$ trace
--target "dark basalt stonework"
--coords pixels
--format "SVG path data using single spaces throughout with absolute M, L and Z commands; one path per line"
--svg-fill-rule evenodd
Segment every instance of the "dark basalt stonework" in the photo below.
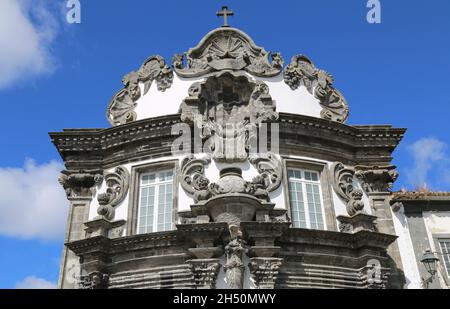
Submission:
M 369 231 L 360 231 L 355 234 L 289 228 L 286 224 L 278 223 L 242 222 L 241 227 L 248 254 L 251 258 L 248 265 L 242 264 L 244 271 L 249 271 L 257 284 L 261 283 L 260 288 L 390 288 L 389 276 L 392 270 L 386 249 L 397 237 Z M 66 244 L 83 261 L 82 266 L 88 277 L 93 273 L 98 278 L 108 278 L 108 281 L 98 285 L 99 288 L 210 288 L 214 287 L 221 266 L 218 258 L 222 255 L 230 241 L 231 236 L 226 223 L 208 223 L 180 226 L 177 231 L 130 236 L 115 239 L 99 236 Z M 380 261 L 381 280 L 368 280 L 371 273 L 370 262 L 371 258 Z
M 121 222 L 98 221 L 97 225 L 88 226 L 89 238 L 83 240 L 82 231 L 66 243 L 69 253 L 81 261 L 82 273 L 78 283 L 80 288 L 214 288 L 221 273 L 233 283 L 228 286 L 234 288 L 242 288 L 242 277 L 250 275 L 255 285 L 261 288 L 400 288 L 404 277 L 387 251 L 397 237 L 377 232 L 375 228 L 366 229 L 366 225 L 349 227 L 356 219 L 342 219 L 346 232 L 292 229 L 285 214 L 275 210 L 270 202 L 255 198 L 257 212 L 252 208 L 251 219 L 244 217 L 237 221 L 220 215 L 229 213 L 230 209 L 225 207 L 227 194 L 207 200 L 203 205 L 193 205 L 191 214 L 180 214 L 181 222 L 190 224 L 177 225 L 177 231 L 120 237 L 118 231 L 106 231 L 110 226 L 119 231 L 124 228 Z M 90 197 L 103 170 L 120 166 L 126 163 L 171 156 L 171 142 L 177 137 L 171 135 L 172 125 L 180 122 L 180 114 L 156 118 L 143 120 L 108 129 L 66 130 L 60 133 L 50 133 L 52 140 L 64 160 L 68 170 L 61 180 L 68 192 L 85 192 L 86 197 Z M 350 126 L 327 120 L 305 116 L 280 113 L 278 121 L 280 129 L 280 157 L 302 156 L 342 163 L 346 166 L 389 166 L 392 159 L 391 154 L 402 138 L 406 130 L 383 126 Z M 247 203 L 248 196 L 236 199 L 236 203 Z M 215 214 L 210 205 L 215 203 L 220 214 Z M 374 272 L 381 272 L 378 280 L 372 280 Z M 77 230 L 84 229 L 83 222 L 77 225 Z M 111 202 L 110 195 L 100 202 Z M 223 218 L 214 223 L 213 216 Z M 70 188 L 78 184 L 83 188 Z M 94 187 L 86 189 L 86 183 Z M 370 264 L 375 261 L 381 265 Z M 184 221 L 182 215 L 188 215 Z
M 327 120 L 307 116 L 284 113 L 279 113 L 280 137 L 280 155 L 296 155 L 337 162 L 352 166 L 382 166 L 389 165 L 392 160 L 391 154 L 404 136 L 406 129 L 394 128 L 388 125 L 366 126 L 350 126 Z M 130 162 L 136 162 L 144 159 L 157 158 L 171 155 L 171 145 L 177 136 L 170 135 L 173 124 L 181 123 L 180 114 L 175 114 L 133 122 L 122 126 L 105 129 L 73 129 L 50 133 L 50 137 L 64 160 L 67 169 L 74 170 L 91 170 L 118 166 Z M 270 137 L 270 124 L 268 133 Z

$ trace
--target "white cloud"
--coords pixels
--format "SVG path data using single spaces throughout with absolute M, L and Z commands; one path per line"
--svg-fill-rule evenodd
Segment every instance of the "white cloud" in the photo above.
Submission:
M 58 22 L 51 12 L 47 1 L 15 0 L 0 0 L 0 89 L 8 87 L 23 79 L 37 76 L 43 74 L 48 74 L 53 72 L 55 67 L 55 62 L 51 50 L 51 46 L 57 34 Z
M 24 279 L 24 280 L 17 283 L 16 284 L 15 288 L 18 289 L 55 289 L 57 288 L 57 284 L 46 280 L 44 279 L 38 278 L 34 276 L 29 276 Z
M 58 240 L 63 238 L 67 219 L 68 202 L 64 191 L 58 182 L 58 176 L 63 168 L 62 164 L 55 161 L 41 165 L 36 165 L 34 161 L 28 160 L 25 164 L 24 168 L 0 168 L 0 234 L 11 237 L 15 237 L 25 239 Z
M 408 147 L 408 151 L 412 155 L 414 162 L 413 166 L 411 166 L 405 171 L 410 184 L 416 187 L 426 185 L 432 189 L 436 186 L 441 187 L 446 184 L 449 179 L 446 179 L 446 173 L 450 171 L 450 154 L 447 153 L 447 144 L 433 137 L 423 138 L 417 141 Z

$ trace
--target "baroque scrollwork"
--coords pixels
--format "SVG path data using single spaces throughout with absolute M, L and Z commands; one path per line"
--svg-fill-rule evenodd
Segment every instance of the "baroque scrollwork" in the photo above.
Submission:
M 363 193 L 362 189 L 355 188 L 354 184 L 355 170 L 352 168 L 347 167 L 341 163 L 336 163 L 331 166 L 331 171 L 333 175 L 333 183 L 332 181 L 333 188 L 337 195 L 345 202 L 347 207 L 347 211 L 350 216 L 353 216 L 359 213 L 363 213 L 364 207 L 364 202 L 362 201 Z
M 210 184 L 209 180 L 205 176 L 205 167 L 211 163 L 211 160 L 209 156 L 202 158 L 196 158 L 193 154 L 183 159 L 181 166 L 181 185 L 184 190 L 188 193 L 193 195 L 195 202 L 207 200 L 211 197 L 211 193 L 209 188 Z
M 182 77 L 189 78 L 203 76 L 210 73 L 223 70 L 230 70 L 237 71 L 244 70 L 253 75 L 260 77 L 272 77 L 281 73 L 284 62 L 283 59 L 279 53 L 272 54 L 267 52 L 261 47 L 256 46 L 252 40 L 248 35 L 237 29 L 231 28 L 219 28 L 211 32 L 204 37 L 197 47 L 191 49 L 185 54 L 178 54 L 174 56 L 172 62 L 175 72 Z
M 164 59 L 160 56 L 156 55 L 148 58 L 137 72 L 133 71 L 126 75 L 122 80 L 124 88 L 117 93 L 112 99 L 107 110 L 107 117 L 112 126 L 116 126 L 135 121 L 137 116 L 134 110 L 137 105 L 137 100 L 138 100 L 149 91 L 153 82 L 156 81 L 158 91 L 164 91 L 171 87 L 173 80 L 173 71 L 166 63 Z M 143 83 L 143 93 L 141 92 L 140 83 Z
M 249 161 L 257 170 L 259 172 L 258 179 L 253 181 L 254 183 L 264 184 L 263 189 L 268 192 L 272 192 L 280 187 L 283 175 L 283 170 L 281 162 L 275 154 L 269 152 L 262 154 L 253 154 L 249 157 Z
M 284 72 L 284 82 L 294 91 L 302 85 L 319 100 L 323 109 L 321 113 L 322 118 L 342 123 L 345 123 L 349 115 L 349 110 L 347 102 L 341 93 L 333 87 L 334 80 L 331 74 L 316 68 L 312 61 L 304 55 L 297 55 L 292 58 L 291 62 L 286 68 Z
M 107 186 L 106 192 L 98 195 L 97 199 L 100 205 L 98 209 L 98 214 L 108 219 L 108 220 L 112 220 L 114 216 L 114 208 L 118 205 L 123 202 L 128 192 L 129 186 L 129 180 L 130 176 L 128 170 L 124 167 L 117 167 L 114 172 L 106 174 L 104 178 Z
M 203 158 L 197 158 L 192 154 L 183 159 L 181 166 L 181 184 L 184 190 L 193 196 L 195 202 L 206 201 L 216 196 L 232 193 L 238 193 L 251 195 L 263 201 L 270 201 L 269 193 L 274 191 L 280 186 L 283 175 L 281 162 L 275 154 L 269 153 L 265 154 L 255 154 L 250 157 L 250 161 L 255 167 L 259 173 L 251 181 L 247 181 L 242 178 L 242 171 L 238 168 L 227 168 L 222 170 L 220 180 L 215 183 L 211 183 L 205 175 L 205 166 L 209 165 L 211 161 L 210 155 Z

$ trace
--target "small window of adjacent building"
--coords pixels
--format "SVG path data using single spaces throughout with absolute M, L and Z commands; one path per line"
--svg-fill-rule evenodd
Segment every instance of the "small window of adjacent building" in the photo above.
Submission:
M 444 240 L 439 240 L 440 245 L 443 258 L 445 266 L 447 273 L 447 274 L 450 278 L 450 239 L 446 239 Z
M 292 222 L 294 228 L 304 228 L 321 230 L 325 229 L 323 206 L 320 185 L 320 176 L 318 172 L 299 169 L 288 169 L 289 192 Z
M 140 179 L 138 217 L 138 233 L 140 234 L 156 232 L 168 231 L 173 229 L 173 170 L 165 170 L 157 172 L 141 174 Z

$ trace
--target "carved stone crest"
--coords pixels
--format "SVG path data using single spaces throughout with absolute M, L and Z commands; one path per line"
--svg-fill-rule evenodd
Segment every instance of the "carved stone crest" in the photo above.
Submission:
M 181 54 L 174 55 L 172 63 L 175 71 L 181 77 L 189 78 L 203 76 L 210 73 L 225 70 L 230 70 L 237 71 L 244 70 L 253 75 L 261 77 L 270 77 L 275 76 L 281 73 L 284 61 L 279 53 L 272 54 L 267 52 L 261 47 L 256 46 L 252 39 L 248 35 L 237 29 L 233 28 L 225 28 L 221 27 L 212 31 L 204 37 L 197 47 L 191 49 L 185 55 Z M 268 59 L 271 58 L 271 63 Z
M 322 70 L 316 68 L 312 61 L 304 55 L 297 55 L 292 58 L 291 62 L 286 68 L 284 72 L 284 81 L 292 90 L 296 90 L 301 85 L 305 86 L 308 91 L 321 101 L 319 102 L 323 108 L 321 115 L 322 118 L 342 123 L 345 123 L 349 115 L 349 110 L 347 102 L 341 93 L 333 87 L 334 78 L 330 74 Z
M 341 163 L 336 163 L 331 166 L 331 171 L 333 175 L 333 188 L 337 195 L 346 203 L 347 207 L 347 211 L 350 216 L 353 216 L 364 211 L 364 204 L 362 200 L 363 194 L 362 190 L 355 188 L 354 184 L 355 170 L 351 168 L 345 166 Z
M 107 117 L 112 126 L 121 125 L 130 122 L 135 121 L 137 116 L 134 110 L 137 104 L 136 102 L 140 99 L 142 94 L 141 92 L 140 83 L 143 83 L 143 95 L 145 95 L 149 90 L 153 82 L 156 81 L 158 91 L 164 91 L 171 87 L 173 80 L 173 72 L 162 57 L 156 55 L 148 58 L 141 67 L 137 73 L 133 71 L 126 75 L 122 80 L 124 88 L 117 93 L 112 99 L 107 110 Z
M 246 75 L 228 72 L 207 78 L 205 82 L 193 84 L 189 90 L 189 96 L 182 103 L 180 108 L 181 120 L 196 127 L 201 134 L 201 138 L 205 141 L 207 151 L 211 152 L 215 160 L 230 162 L 242 162 L 247 159 L 252 140 L 256 137 L 257 126 L 264 122 L 271 122 L 277 120 L 279 116 L 276 112 L 275 103 L 270 96 L 268 86 L 260 81 L 251 81 Z

